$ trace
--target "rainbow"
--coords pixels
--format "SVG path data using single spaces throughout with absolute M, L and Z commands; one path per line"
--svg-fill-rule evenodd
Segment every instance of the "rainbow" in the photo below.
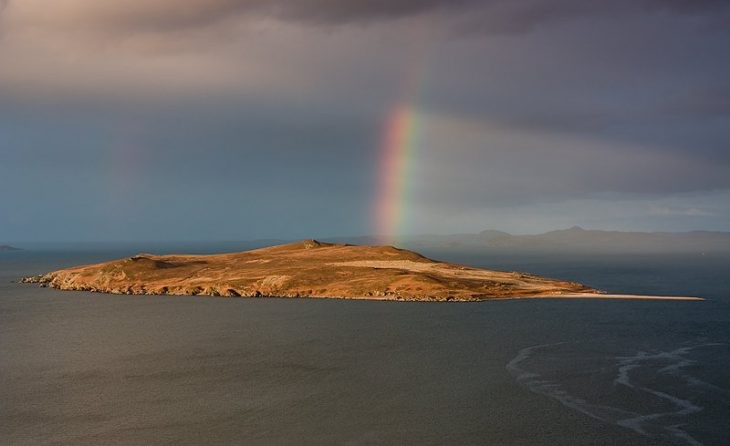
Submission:
M 387 118 L 380 150 L 380 160 L 378 168 L 378 189 L 373 214 L 375 219 L 374 224 L 375 233 L 381 243 L 386 244 L 393 244 L 405 225 L 407 203 L 410 201 L 409 191 L 412 161 L 416 154 L 418 130 L 418 116 L 412 105 L 407 103 L 400 103 L 391 110 Z
M 380 140 L 378 169 L 376 178 L 377 184 L 372 212 L 374 233 L 382 244 L 395 244 L 406 228 L 408 212 L 412 198 L 413 165 L 418 153 L 421 115 L 418 108 L 418 99 L 424 88 L 428 71 L 428 58 L 436 27 L 427 20 L 412 29 L 411 40 L 413 44 L 404 60 L 404 69 L 399 98 L 386 114 L 385 122 Z

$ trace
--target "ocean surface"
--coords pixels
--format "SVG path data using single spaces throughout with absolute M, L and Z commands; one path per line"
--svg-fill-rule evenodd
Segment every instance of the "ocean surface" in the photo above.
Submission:
M 702 296 L 707 301 L 509 300 L 474 303 L 419 303 L 293 299 L 253 299 L 153 296 L 122 296 L 60 291 L 16 283 L 17 278 L 69 266 L 129 256 L 138 252 L 220 252 L 249 248 L 244 244 L 171 245 L 48 245 L 0 254 L 0 445 L 228 444 L 330 444 L 701 445 L 730 445 L 730 255 L 530 256 L 425 253 L 439 259 L 504 270 L 516 270 L 579 281 L 611 292 Z

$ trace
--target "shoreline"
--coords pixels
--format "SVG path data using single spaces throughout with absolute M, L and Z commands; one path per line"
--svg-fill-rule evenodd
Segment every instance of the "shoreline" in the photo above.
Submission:
M 247 296 L 233 296 L 198 294 L 144 293 L 120 293 L 108 291 L 60 288 L 43 284 L 39 288 L 48 288 L 66 292 L 82 292 L 111 295 L 142 296 L 191 297 L 234 299 L 294 299 L 299 300 L 304 299 L 327 300 L 363 300 L 387 302 L 415 302 L 438 303 L 450 302 L 463 303 L 470 302 L 474 303 L 492 301 L 514 300 L 565 299 L 583 299 L 642 300 L 683 301 L 705 301 L 705 298 L 693 296 L 673 296 L 601 293 L 579 293 L 544 295 L 537 295 L 502 297 L 498 296 L 470 300 L 448 299 L 401 299 L 382 296 L 318 296 L 314 295 L 302 296 L 269 295 Z M 30 284 L 38 282 L 27 281 L 21 279 L 16 283 Z
M 578 293 L 573 294 L 518 297 L 516 299 L 546 298 L 549 299 L 612 299 L 635 300 L 671 300 L 694 301 L 702 301 L 706 300 L 705 298 L 692 296 L 672 296 L 650 295 L 624 294 L 606 293 L 608 294 Z

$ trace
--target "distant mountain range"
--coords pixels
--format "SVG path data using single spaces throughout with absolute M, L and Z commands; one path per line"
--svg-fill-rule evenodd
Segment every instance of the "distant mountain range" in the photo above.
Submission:
M 19 251 L 20 249 L 12 246 L 6 245 L 0 245 L 0 252 L 5 251 Z
M 532 235 L 516 235 L 496 230 L 486 230 L 476 234 L 426 235 L 407 237 L 399 241 L 399 245 L 409 249 L 430 251 L 491 252 L 514 252 L 523 253 L 528 252 L 545 253 L 549 252 L 584 253 L 701 253 L 730 252 L 730 232 L 695 231 L 678 233 L 662 232 L 630 232 L 589 230 L 576 226 L 571 228 Z M 351 243 L 371 244 L 375 241 L 370 237 L 362 237 L 355 239 L 349 239 Z

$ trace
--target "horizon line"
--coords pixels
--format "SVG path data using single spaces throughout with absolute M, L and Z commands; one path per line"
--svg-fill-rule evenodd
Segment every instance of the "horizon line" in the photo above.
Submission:
M 385 235 L 366 234 L 368 235 L 344 235 L 322 236 L 282 237 L 262 237 L 233 239 L 229 238 L 213 239 L 119 239 L 61 240 L 14 240 L 0 241 L 0 245 L 56 243 L 63 244 L 72 244 L 135 243 L 247 243 L 275 241 L 280 242 L 291 242 L 312 239 L 326 241 L 336 239 L 357 239 L 370 238 L 376 240 L 382 239 Z M 730 229 L 723 230 L 696 229 L 681 231 L 647 230 L 619 230 L 588 228 L 575 225 L 570 227 L 546 230 L 542 232 L 522 233 L 513 233 L 504 230 L 491 228 L 476 232 L 428 233 L 402 234 L 397 236 L 402 239 L 432 236 L 437 237 L 467 235 L 477 235 L 487 231 L 502 232 L 509 235 L 518 236 L 544 235 L 552 232 L 574 230 L 621 233 L 660 234 L 678 234 L 709 233 L 730 234 Z

